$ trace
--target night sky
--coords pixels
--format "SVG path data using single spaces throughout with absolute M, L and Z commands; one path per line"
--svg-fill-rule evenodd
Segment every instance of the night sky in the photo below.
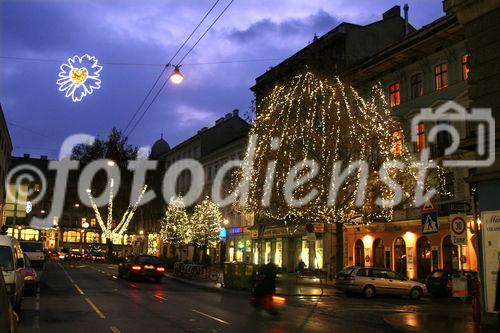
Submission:
M 0 58 L 0 99 L 8 124 L 14 147 L 13 156 L 28 153 L 56 158 L 62 141 L 71 134 L 84 133 L 103 137 L 113 126 L 124 128 L 165 64 L 205 14 L 215 1 L 187 0 L 168 1 L 164 0 L 99 0 L 91 1 L 69 0 L 20 0 L 6 1 L 0 0 L 0 56 L 5 57 L 35 58 L 41 61 L 25 61 Z M 235 0 L 228 10 L 186 59 L 182 68 L 185 78 L 181 85 L 175 86 L 168 84 L 128 140 L 136 146 L 149 146 L 162 134 L 172 147 L 193 135 L 200 127 L 211 126 L 217 118 L 237 108 L 243 114 L 248 111 L 252 97 L 250 90 L 255 78 L 281 61 L 277 60 L 206 65 L 200 63 L 255 59 L 284 59 L 308 44 L 315 33 L 321 36 L 343 21 L 364 24 L 380 19 L 383 12 L 396 4 L 403 6 L 406 1 L 384 0 L 272 0 Z M 59 92 L 56 84 L 60 65 L 70 57 L 87 53 L 94 56 L 103 64 L 101 89 L 76 104 Z M 441 0 L 415 0 L 410 2 L 410 21 L 417 29 L 443 15 Z M 178 60 L 230 1 L 220 0 L 216 8 L 180 54 Z M 112 62 L 143 65 L 117 65 Z

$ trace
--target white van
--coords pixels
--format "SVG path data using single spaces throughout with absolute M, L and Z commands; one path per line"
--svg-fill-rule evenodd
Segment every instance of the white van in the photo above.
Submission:
M 40 241 L 28 241 L 20 240 L 20 245 L 22 250 L 27 256 L 33 265 L 33 266 L 38 267 L 43 267 L 43 266 L 45 259 L 45 255 L 43 245 L 44 244 Z
M 25 276 L 23 253 L 18 241 L 13 237 L 6 235 L 0 235 L 0 265 L 2 269 L 7 292 L 16 311 L 20 310 L 21 306 L 24 284 L 24 274 Z

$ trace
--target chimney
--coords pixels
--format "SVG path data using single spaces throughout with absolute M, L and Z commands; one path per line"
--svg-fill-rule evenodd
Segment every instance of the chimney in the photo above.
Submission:
M 405 35 L 406 37 L 409 33 L 409 14 L 408 16 L 409 10 L 409 6 L 406 2 L 403 8 L 404 8 L 404 12 L 405 28 Z
M 23 158 L 30 158 L 30 154 L 26 154 L 26 152 L 23 156 L 25 157 Z
M 400 17 L 401 10 L 400 6 L 396 5 L 385 12 L 383 14 L 383 20 L 388 19 L 396 17 Z
M 239 115 L 239 109 L 235 109 L 232 111 L 233 117 L 238 117 Z

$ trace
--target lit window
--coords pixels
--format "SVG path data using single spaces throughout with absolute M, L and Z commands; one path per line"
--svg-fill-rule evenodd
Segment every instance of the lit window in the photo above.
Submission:
M 71 242 L 75 243 L 80 242 L 80 232 L 74 231 L 67 231 L 63 232 L 63 242 Z
M 391 107 L 396 106 L 400 104 L 400 84 L 401 83 L 397 82 L 389 86 L 390 105 Z
M 444 88 L 448 86 L 448 70 L 446 62 L 441 64 L 437 65 L 435 68 L 435 82 L 436 90 L 439 90 Z
M 414 99 L 422 96 L 423 94 L 423 88 L 422 73 L 418 73 L 411 76 L 410 80 L 411 88 L 411 98 Z
M 403 145 L 403 132 L 402 130 L 398 130 L 393 133 L 393 141 L 392 152 L 394 156 L 400 156 L 402 155 Z
M 419 123 L 417 126 L 417 133 L 416 148 L 417 152 L 421 152 L 425 147 L 425 127 L 424 123 Z
M 468 60 L 469 56 L 468 54 L 464 54 L 462 57 L 462 76 L 463 80 L 468 80 L 469 76 L 469 71 Z
M 96 227 L 96 219 L 95 218 L 91 218 L 90 222 L 90 226 L 92 227 Z
M 40 185 L 39 183 L 35 183 L 34 186 L 34 191 L 36 192 L 40 192 Z

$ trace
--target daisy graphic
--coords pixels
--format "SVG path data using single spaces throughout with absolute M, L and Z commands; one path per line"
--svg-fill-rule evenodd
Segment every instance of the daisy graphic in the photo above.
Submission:
M 98 65 L 97 59 L 93 56 L 86 54 L 82 56 L 76 56 L 69 58 L 67 63 L 62 64 L 60 67 L 61 72 L 59 74 L 60 79 L 56 82 L 59 86 L 59 91 L 66 91 L 65 96 L 67 98 L 71 97 L 74 103 L 81 101 L 84 96 L 92 94 L 93 91 L 99 89 L 102 81 L 99 78 L 102 67 Z

